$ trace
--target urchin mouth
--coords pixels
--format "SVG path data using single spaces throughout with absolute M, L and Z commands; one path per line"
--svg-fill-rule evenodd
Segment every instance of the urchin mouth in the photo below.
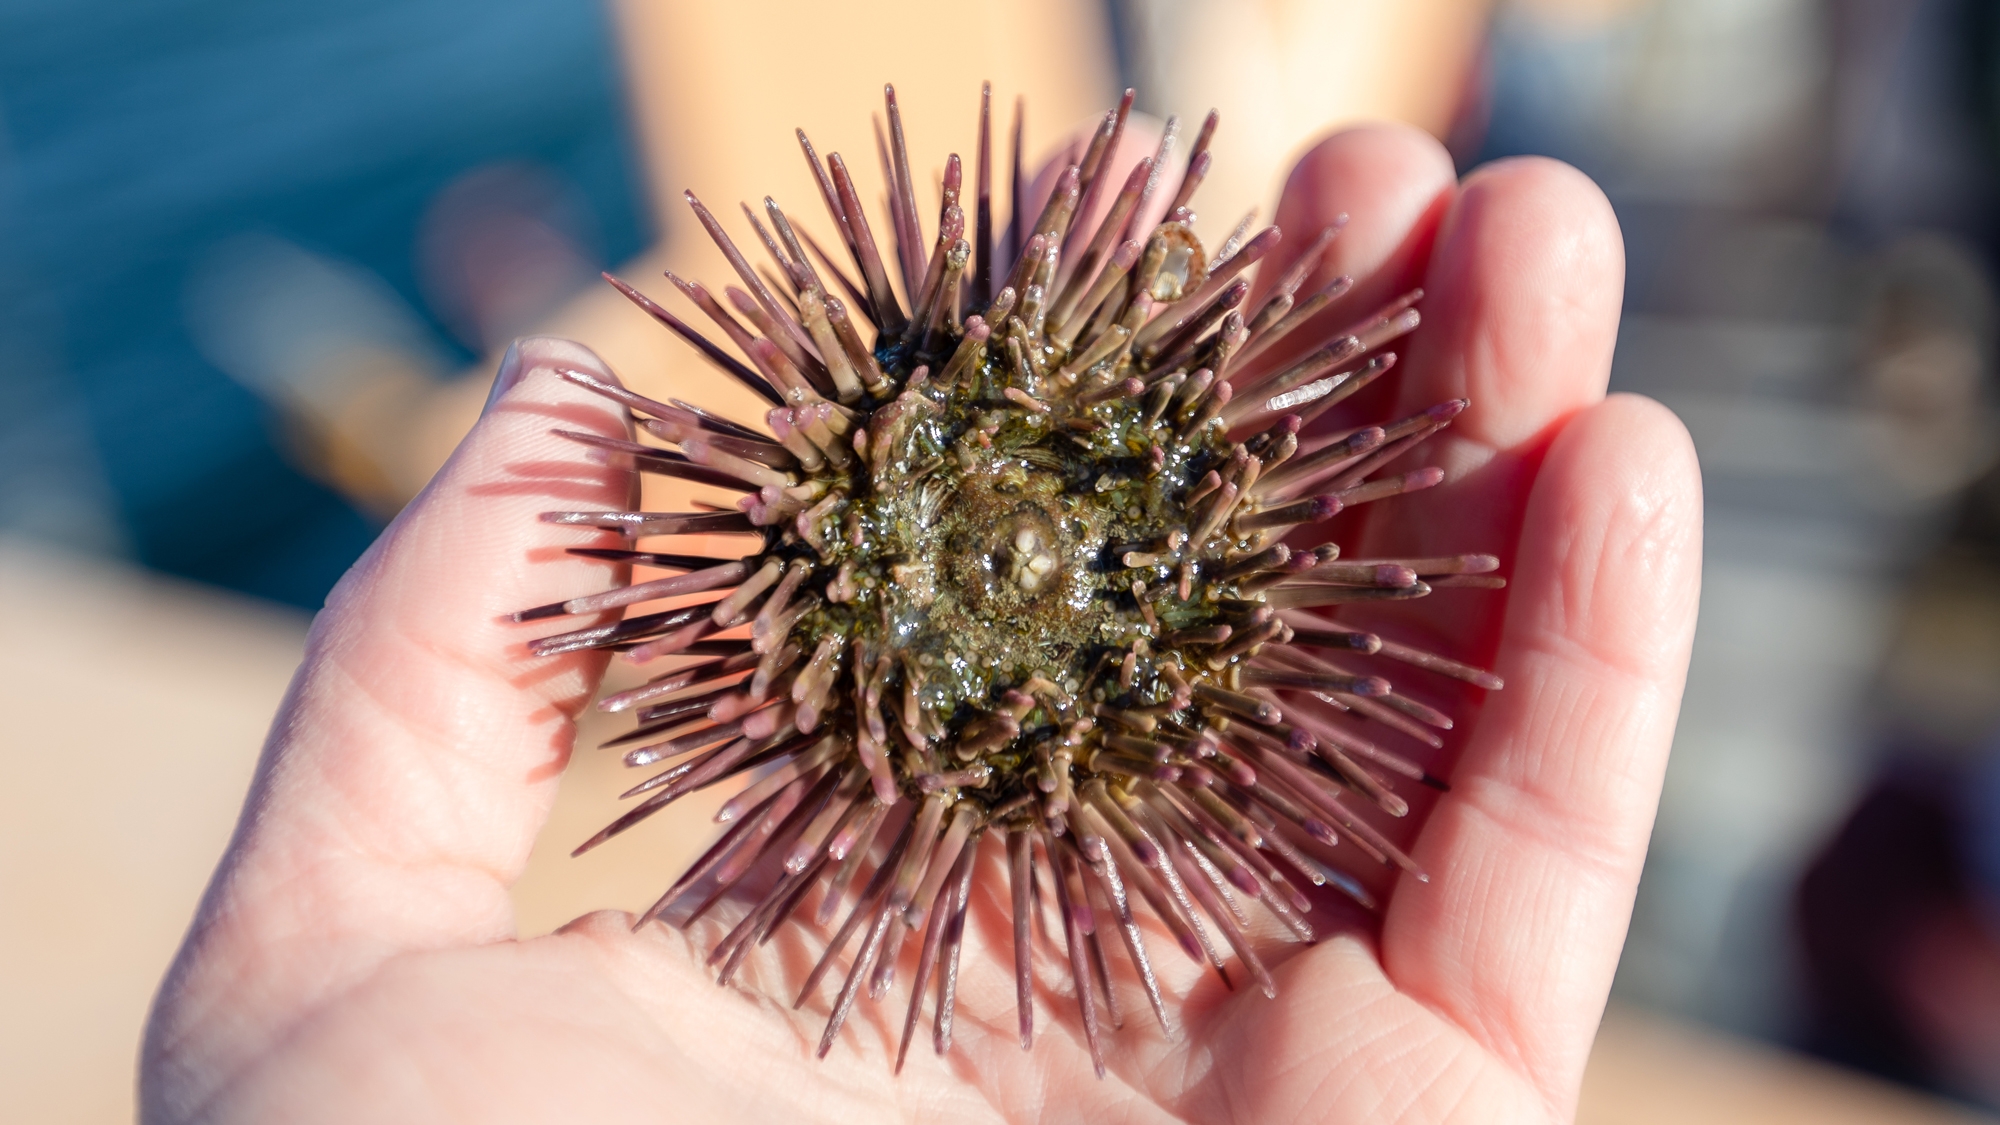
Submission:
M 1059 539 L 1049 513 L 1032 500 L 1009 503 L 1009 496 L 980 495 L 982 489 L 964 488 L 959 494 L 965 505 L 961 533 L 950 537 L 953 544 L 951 571 L 958 596 L 973 608 L 998 613 L 1029 610 L 1055 582 L 1065 546 Z
M 1044 520 L 1017 515 L 1016 521 L 1002 531 L 1003 553 L 1008 579 L 1024 596 L 1035 598 L 1054 581 L 1061 559 L 1060 546 Z
M 850 910 L 799 1000 L 865 929 L 820 1049 L 829 1048 L 860 988 L 885 992 L 906 933 L 924 929 L 904 1049 L 935 965 L 953 982 L 974 857 L 985 835 L 1005 836 L 1012 884 L 1024 1047 L 1032 1032 L 1026 912 L 1044 884 L 1057 898 L 1087 1038 L 1102 1073 L 1094 995 L 1110 1000 L 1102 944 L 1113 918 L 1161 1023 L 1171 1025 L 1132 913 L 1142 901 L 1188 954 L 1222 972 L 1227 947 L 1268 994 L 1276 987 L 1243 933 L 1241 900 L 1258 902 L 1300 940 L 1311 941 L 1309 884 L 1375 904 L 1342 865 L 1352 855 L 1428 877 L 1367 814 L 1407 815 L 1399 784 L 1443 785 L 1410 756 L 1441 748 L 1451 720 L 1380 675 L 1384 660 L 1492 689 L 1492 674 L 1305 611 L 1422 598 L 1441 588 L 1503 586 L 1491 555 L 1355 560 L 1303 533 L 1343 509 L 1439 484 L 1436 468 L 1384 473 L 1464 409 L 1462 399 L 1387 423 L 1311 438 L 1302 427 L 1394 366 L 1386 346 L 1416 327 L 1418 293 L 1407 294 L 1312 347 L 1305 331 L 1348 290 L 1342 277 L 1300 297 L 1339 229 L 1328 227 L 1253 305 L 1246 271 L 1279 242 L 1276 227 L 1209 252 L 1192 233 L 1189 197 L 1207 168 L 1210 115 L 1163 222 L 1140 231 L 1177 133 L 1117 189 L 1100 165 L 1117 149 L 1131 93 L 1059 181 L 1045 208 L 996 242 L 990 219 L 988 121 L 982 107 L 976 250 L 967 234 L 959 158 L 947 162 L 935 244 L 924 247 L 892 90 L 891 256 L 883 258 L 844 163 L 801 144 L 858 279 L 852 279 L 768 198 L 756 231 L 779 271 L 755 271 L 706 207 L 688 199 L 744 283 L 727 310 L 698 283 L 673 281 L 743 352 L 740 360 L 628 285 L 614 281 L 634 302 L 772 405 L 762 429 L 567 371 L 566 378 L 626 405 L 644 430 L 680 450 L 569 434 L 640 469 L 740 492 L 737 511 L 547 513 L 547 520 L 622 532 L 626 545 L 577 551 L 685 573 L 517 614 L 520 620 L 635 606 L 623 621 L 536 640 L 537 654 L 611 647 L 633 660 L 694 659 L 600 705 L 639 714 L 626 763 L 662 768 L 625 794 L 641 801 L 577 850 L 592 848 L 687 794 L 738 777 L 748 782 L 723 808 L 731 829 L 643 916 L 686 922 L 733 895 L 751 905 L 714 953 L 724 980 L 819 887 L 821 923 Z M 749 532 L 760 547 L 737 561 L 637 550 L 642 537 Z M 641 614 L 641 603 L 699 593 L 712 600 Z M 949 1046 L 950 985 L 938 1004 L 937 1049 Z M 1100 195 L 1114 200 L 1094 232 L 1078 225 Z

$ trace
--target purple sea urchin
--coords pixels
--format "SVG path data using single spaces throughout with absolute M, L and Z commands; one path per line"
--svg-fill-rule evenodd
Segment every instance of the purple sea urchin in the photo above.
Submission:
M 797 997 L 803 1005 L 858 938 L 819 1048 L 828 1051 L 860 992 L 886 993 L 907 938 L 921 934 L 898 1066 L 937 976 L 935 1049 L 948 1048 L 961 937 L 979 848 L 1005 838 L 1023 1047 L 1033 1041 L 1030 917 L 1053 891 L 1085 1034 L 1101 1075 L 1098 1004 L 1110 1002 L 1108 932 L 1114 929 L 1163 1026 L 1173 1026 L 1138 924 L 1148 910 L 1190 957 L 1226 976 L 1225 945 L 1267 994 L 1276 987 L 1244 933 L 1243 898 L 1256 900 L 1300 940 L 1313 941 L 1308 882 L 1373 903 L 1333 847 L 1425 877 L 1360 808 L 1404 816 L 1398 782 L 1444 784 L 1354 727 L 1357 720 L 1433 745 L 1446 716 L 1398 691 L 1384 673 L 1400 662 L 1496 689 L 1493 675 L 1309 612 L 1325 606 L 1421 598 L 1444 586 L 1498 587 L 1492 555 L 1350 560 L 1309 531 L 1340 510 L 1439 484 L 1438 469 L 1383 473 L 1467 406 L 1458 399 L 1389 423 L 1309 438 L 1301 427 L 1395 365 L 1383 347 L 1418 326 L 1414 291 L 1320 342 L 1298 338 L 1348 288 L 1345 278 L 1298 297 L 1338 230 L 1329 229 L 1252 305 L 1246 272 L 1279 241 L 1277 228 L 1232 237 L 1212 258 L 1192 230 L 1188 205 L 1209 164 L 1210 114 L 1168 204 L 1158 205 L 1176 129 L 1118 184 L 1110 171 L 1132 97 L 1107 114 L 1080 160 L 1063 171 L 1041 212 L 994 237 L 988 104 L 980 109 L 973 236 L 968 240 L 960 158 L 948 159 L 935 240 L 924 246 L 894 90 L 887 93 L 890 256 L 885 262 L 844 162 L 798 138 L 856 275 L 851 277 L 771 200 L 746 215 L 777 269 L 760 274 L 692 193 L 689 202 L 744 284 L 727 290 L 734 314 L 698 283 L 671 279 L 737 345 L 740 359 L 622 281 L 626 296 L 772 405 L 761 431 L 677 400 L 663 404 L 575 370 L 563 376 L 623 404 L 670 449 L 567 433 L 637 468 L 744 493 L 736 511 L 547 513 L 544 519 L 622 532 L 626 546 L 576 552 L 682 572 L 516 614 L 522 620 L 608 611 L 697 594 L 705 600 L 532 641 L 539 655 L 615 647 L 637 662 L 673 655 L 698 659 L 599 704 L 637 713 L 639 728 L 613 741 L 631 766 L 665 765 L 625 794 L 639 802 L 577 850 L 592 848 L 689 793 L 743 775 L 754 779 L 721 809 L 726 832 L 641 918 L 686 922 L 733 896 L 748 908 L 710 955 L 724 981 L 819 889 L 814 918 L 842 922 Z M 639 538 L 737 532 L 760 542 L 739 559 L 638 550 Z M 1017 123 L 1013 181 L 1022 196 Z

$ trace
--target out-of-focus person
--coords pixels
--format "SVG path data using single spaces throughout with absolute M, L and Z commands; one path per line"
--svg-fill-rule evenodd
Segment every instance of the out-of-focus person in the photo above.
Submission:
M 1838 1062 L 2000 1109 L 2000 470 L 1994 470 L 1965 491 L 1947 541 L 1919 567 L 1905 593 L 1898 626 L 1879 678 L 1879 762 L 1856 804 L 1813 859 L 1797 895 L 1805 1046 Z

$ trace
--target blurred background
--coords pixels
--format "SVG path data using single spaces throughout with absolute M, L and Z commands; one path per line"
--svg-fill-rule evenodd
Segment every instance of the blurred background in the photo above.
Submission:
M 720 257 L 689 229 L 677 196 L 810 198 L 790 127 L 864 162 L 881 80 L 896 81 L 924 160 L 968 145 L 980 79 L 993 80 L 997 109 L 1027 96 L 1029 156 L 1044 156 L 1130 84 L 1149 114 L 1224 115 L 1201 224 L 1212 240 L 1274 195 L 1296 153 L 1338 124 L 1387 117 L 1432 131 L 1462 165 L 1533 152 L 1576 163 L 1611 195 L 1627 240 L 1629 281 L 1612 385 L 1663 400 L 1691 427 L 1707 478 L 1706 578 L 1694 665 L 1637 911 L 1586 1088 L 1584 1121 L 1966 1121 L 2000 1108 L 2000 314 L 2000 8 L 1975 0 L 1027 0 L 999 9 L 890 0 L 827 6 L 525 0 L 361 0 L 334 6 L 223 0 L 0 1 L 0 571 L 0 762 L 0 1118 L 47 1123 L 126 1120 L 143 1011 L 222 846 L 313 608 L 389 517 L 422 486 L 476 414 L 499 350 L 524 331 L 583 338 L 639 388 L 709 384 L 710 372 L 593 282 L 598 269 L 717 276 Z M 666 851 L 700 836 L 699 816 L 655 827 L 649 844 L 567 861 L 567 844 L 601 822 L 616 788 L 581 756 L 517 900 L 524 932 L 542 932 L 591 907 L 644 905 Z

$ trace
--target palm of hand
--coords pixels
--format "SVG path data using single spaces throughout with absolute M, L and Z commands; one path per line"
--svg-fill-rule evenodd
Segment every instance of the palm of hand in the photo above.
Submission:
M 1436 881 L 1396 883 L 1379 926 L 1350 924 L 1276 965 L 1279 999 L 1228 991 L 1157 941 L 1155 959 L 1182 1027 L 1166 1040 L 1129 981 L 1121 982 L 1127 1028 L 1107 1040 L 1108 1080 L 1095 1080 L 1072 1005 L 1043 988 L 1033 1053 L 1019 1050 L 1006 937 L 975 889 L 952 1053 L 940 1064 L 919 1044 L 900 1078 L 890 1075 L 902 1004 L 863 1005 L 831 1056 L 814 1059 L 826 997 L 794 1013 L 787 1004 L 818 946 L 779 938 L 752 960 L 735 988 L 717 989 L 702 962 L 711 939 L 597 914 L 545 938 L 516 942 L 507 888 L 523 867 L 601 660 L 529 661 L 499 614 L 603 584 L 601 565 L 565 558 L 535 514 L 549 502 L 624 505 L 627 477 L 580 462 L 545 431 L 553 424 L 620 434 L 623 421 L 550 373 L 554 365 L 597 366 L 585 350 L 553 340 L 526 341 L 513 380 L 450 463 L 331 596 L 266 751 L 245 817 L 153 1015 L 141 1076 L 146 1120 L 979 1120 L 1567 1120 L 1619 948 L 1658 791 L 1691 634 L 1699 551 L 1699 489 L 1684 433 L 1663 409 L 1634 399 L 1603 400 L 1623 265 L 1604 200 L 1574 172 L 1537 161 L 1494 166 L 1457 185 L 1441 149 L 1418 134 L 1381 128 L 1337 135 L 1301 162 L 1278 215 L 1285 230 L 1316 229 L 1337 212 L 1356 216 L 1334 263 L 1373 292 L 1423 284 L 1427 324 L 1406 356 L 1405 403 L 1469 396 L 1476 406 L 1430 455 L 1449 470 L 1450 486 L 1403 502 L 1393 526 L 1362 529 L 1375 546 L 1407 553 L 1497 549 L 1514 574 L 1505 598 L 1445 604 L 1423 621 L 1443 651 L 1493 661 L 1508 683 L 1462 730 L 1450 795 L 1434 804 L 1411 848 Z M 1043 986 L 1068 975 L 1038 960 Z

